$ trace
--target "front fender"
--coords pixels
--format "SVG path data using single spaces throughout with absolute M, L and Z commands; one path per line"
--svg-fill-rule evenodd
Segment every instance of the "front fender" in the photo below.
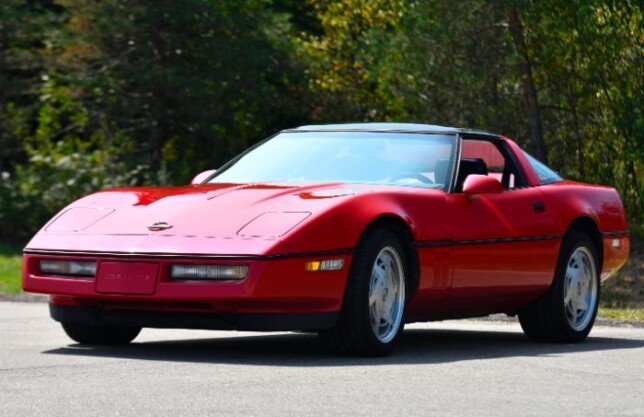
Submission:
M 370 224 L 378 218 L 386 215 L 396 217 L 406 224 L 415 240 L 443 239 L 449 236 L 449 221 L 444 221 L 447 214 L 444 192 L 436 190 L 411 189 L 409 190 L 360 194 L 345 200 L 320 212 L 315 213 L 312 217 L 285 236 L 285 244 L 295 252 L 311 252 L 335 249 L 346 249 L 355 247 L 362 234 Z

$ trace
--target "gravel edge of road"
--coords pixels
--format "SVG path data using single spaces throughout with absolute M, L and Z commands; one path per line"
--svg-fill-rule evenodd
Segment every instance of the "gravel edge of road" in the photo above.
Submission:
M 615 327 L 632 328 L 644 328 L 644 321 L 636 320 L 620 320 L 601 317 L 597 317 L 595 320 L 595 326 Z M 487 316 L 474 318 L 470 320 L 481 321 L 501 322 L 512 323 L 518 323 L 518 318 L 505 315 L 506 314 L 495 314 Z
M 47 295 L 31 294 L 26 294 L 0 294 L 0 301 L 35 303 L 46 303 L 49 297 Z M 632 320 L 621 320 L 597 317 L 594 325 L 610 327 L 627 327 L 644 328 L 644 321 Z M 504 315 L 505 314 L 495 314 L 487 316 L 471 318 L 470 320 L 479 321 L 514 323 L 518 322 L 517 318 Z
M 49 297 L 47 295 L 31 294 L 22 293 L 20 294 L 0 294 L 0 301 L 19 302 L 24 302 L 28 303 L 37 302 L 47 302 Z

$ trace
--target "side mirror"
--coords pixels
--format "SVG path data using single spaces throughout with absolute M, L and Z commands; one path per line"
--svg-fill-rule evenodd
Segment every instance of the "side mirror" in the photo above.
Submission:
M 503 185 L 495 178 L 484 175 L 471 174 L 465 179 L 463 186 L 463 191 L 466 195 L 483 194 L 498 194 L 503 192 Z
M 218 170 L 212 169 L 210 170 L 204 171 L 198 174 L 192 179 L 191 183 L 192 185 L 199 184 L 200 184 L 209 177 L 217 171 Z

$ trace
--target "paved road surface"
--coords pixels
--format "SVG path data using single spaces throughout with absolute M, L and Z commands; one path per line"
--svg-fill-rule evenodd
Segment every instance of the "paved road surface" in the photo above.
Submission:
M 376 359 L 331 357 L 319 344 L 315 336 L 303 334 L 271 334 L 144 329 L 134 344 L 124 347 L 86 348 L 72 343 L 48 316 L 46 303 L 0 302 L 0 416 L 183 416 L 206 415 L 245 416 L 446 416 L 644 416 L 644 328 L 596 327 L 587 342 L 579 345 L 537 345 L 526 342 L 517 323 L 462 321 L 409 325 L 394 356 Z

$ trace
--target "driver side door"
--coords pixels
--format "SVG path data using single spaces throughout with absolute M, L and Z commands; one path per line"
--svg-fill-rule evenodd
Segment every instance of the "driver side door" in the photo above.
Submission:
M 559 243 L 554 231 L 553 218 L 546 207 L 544 196 L 539 187 L 526 187 L 523 174 L 502 141 L 463 139 L 459 168 L 465 164 L 462 160 L 482 160 L 489 176 L 497 178 L 503 185 L 504 190 L 500 193 L 474 194 L 463 192 L 462 185 L 467 176 L 465 170 L 460 171 L 454 191 L 447 195 L 447 202 L 451 212 L 450 268 L 452 287 L 450 297 L 452 301 L 461 301 L 471 311 L 484 311 L 511 308 L 539 295 L 548 288 L 554 272 Z

